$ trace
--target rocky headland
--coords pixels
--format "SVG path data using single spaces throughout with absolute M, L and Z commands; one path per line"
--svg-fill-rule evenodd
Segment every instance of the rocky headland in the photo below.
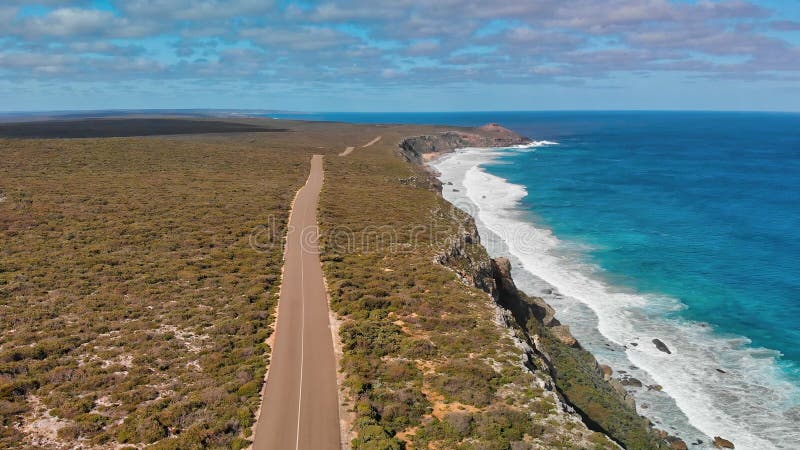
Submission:
M 434 155 L 452 152 L 458 148 L 473 147 L 504 147 L 518 145 L 525 145 L 531 142 L 528 138 L 524 137 L 509 129 L 495 123 L 491 123 L 474 129 L 464 129 L 440 132 L 439 134 L 415 136 L 407 138 L 400 143 L 401 153 L 405 159 L 413 163 L 420 164 L 424 162 L 426 155 Z

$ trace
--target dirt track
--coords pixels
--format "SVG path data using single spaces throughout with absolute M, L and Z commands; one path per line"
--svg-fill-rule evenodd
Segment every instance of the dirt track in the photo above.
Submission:
M 366 148 L 371 146 L 375 144 L 381 140 L 383 136 L 377 136 L 376 138 L 366 144 L 361 146 L 360 148 Z M 353 152 L 356 148 L 352 146 L 348 146 L 343 152 L 338 155 L 341 156 L 346 156 Z
M 305 186 L 298 191 L 289 221 L 275 339 L 261 410 L 256 428 L 253 449 L 260 450 L 312 449 L 319 450 L 340 449 L 340 433 L 335 359 L 329 320 L 328 305 L 318 250 L 318 234 L 316 218 L 318 200 L 323 180 L 322 156 L 316 154 L 311 160 L 311 171 Z

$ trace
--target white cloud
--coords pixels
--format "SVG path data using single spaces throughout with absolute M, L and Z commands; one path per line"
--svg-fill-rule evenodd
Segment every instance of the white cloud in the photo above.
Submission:
M 270 0 L 126 0 L 120 4 L 122 11 L 134 17 L 144 17 L 154 19 L 172 18 L 180 20 L 189 20 L 196 21 L 213 20 L 238 16 L 266 13 L 272 10 L 274 1 Z
M 241 36 L 248 39 L 257 44 L 268 47 L 274 51 L 292 50 L 297 51 L 316 51 L 333 48 L 339 48 L 358 42 L 354 37 L 330 28 L 316 27 L 299 27 L 295 29 L 285 28 L 253 28 L 242 31 Z
M 21 35 L 31 40 L 41 40 L 48 37 L 70 38 L 86 36 L 131 38 L 136 37 L 143 37 L 156 31 L 156 24 L 134 23 L 126 18 L 116 17 L 112 12 L 100 10 L 75 8 L 68 7 L 53 10 L 43 16 L 30 18 L 12 23 L 5 33 Z

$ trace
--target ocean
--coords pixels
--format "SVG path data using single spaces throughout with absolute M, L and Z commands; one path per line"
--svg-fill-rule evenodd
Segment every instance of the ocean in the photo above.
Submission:
M 633 389 L 639 411 L 658 426 L 683 438 L 695 448 L 709 448 L 714 435 L 734 441 L 737 449 L 799 448 L 800 444 L 800 241 L 795 237 L 800 229 L 800 114 L 685 112 L 490 112 L 484 113 L 321 114 L 290 116 L 294 118 L 372 123 L 428 123 L 473 126 L 495 121 L 537 141 L 527 148 L 461 150 L 433 162 L 445 185 L 443 196 L 476 217 L 483 240 L 492 255 L 511 256 L 516 283 L 530 294 L 542 296 L 557 309 L 557 317 L 570 327 L 583 346 L 620 374 L 640 379 L 645 387 Z M 663 340 L 672 354 L 657 350 L 652 339 Z

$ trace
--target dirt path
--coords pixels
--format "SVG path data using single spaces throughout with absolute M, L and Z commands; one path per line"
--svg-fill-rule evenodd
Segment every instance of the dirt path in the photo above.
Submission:
M 382 138 L 382 136 L 377 136 L 377 137 L 368 143 L 362 146 L 362 148 L 366 148 L 371 146 L 379 142 Z
M 310 175 L 305 185 L 299 190 L 290 216 L 286 244 L 284 270 L 281 287 L 274 344 L 261 410 L 256 427 L 253 449 L 259 450 L 320 449 L 340 449 L 339 406 L 334 351 L 330 326 L 328 304 L 318 249 L 317 206 L 323 179 L 322 156 L 316 155 L 312 158 Z
M 359 148 L 366 148 L 371 146 L 375 144 L 381 140 L 383 136 L 377 136 L 376 138 L 364 145 Z M 353 152 L 356 148 L 351 146 L 352 147 L 347 147 L 343 152 L 338 155 L 340 156 L 346 156 Z

